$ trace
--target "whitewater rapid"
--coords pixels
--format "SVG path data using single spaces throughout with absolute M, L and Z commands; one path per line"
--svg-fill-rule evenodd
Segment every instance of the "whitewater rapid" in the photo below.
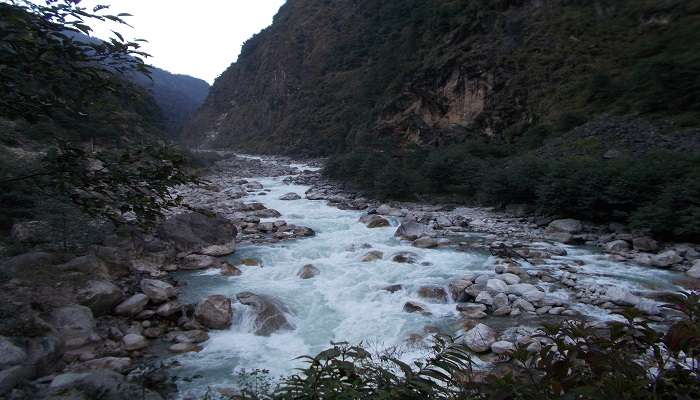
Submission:
M 495 260 L 486 253 L 460 252 L 453 249 L 418 249 L 393 237 L 399 222 L 393 219 L 391 227 L 369 229 L 358 221 L 363 212 L 337 209 L 326 205 L 325 201 L 313 201 L 303 198 L 309 186 L 284 184 L 283 177 L 255 179 L 270 191 L 266 195 L 252 194 L 243 200 L 259 202 L 282 213 L 281 217 L 263 221 L 284 220 L 291 224 L 311 227 L 316 233 L 316 237 L 268 245 L 253 245 L 239 248 L 230 260 L 234 262 L 247 258 L 259 259 L 263 266 L 241 266 L 242 276 L 224 277 L 216 270 L 184 273 L 178 277 L 188 283 L 181 291 L 180 300 L 185 303 L 194 303 L 210 294 L 221 294 L 234 298 L 236 294 L 245 291 L 275 296 L 291 309 L 290 320 L 297 328 L 265 337 L 251 334 L 251 315 L 246 306 L 234 304 L 234 323 L 228 331 L 209 331 L 210 336 L 202 351 L 173 357 L 182 366 L 170 372 L 180 377 L 201 376 L 191 382 L 180 383 L 182 393 L 219 385 L 228 386 L 234 384 L 239 373 L 256 369 L 269 370 L 272 377 L 286 375 L 303 364 L 295 358 L 301 355 L 314 355 L 330 346 L 331 342 L 346 341 L 354 344 L 362 342 L 375 350 L 397 345 L 406 357 L 410 358 L 424 351 L 407 345 L 410 334 L 425 334 L 426 326 L 439 327 L 443 332 L 454 334 L 460 329 L 454 303 L 443 304 L 431 303 L 417 296 L 419 286 L 435 285 L 447 288 L 449 281 L 459 278 L 466 273 L 493 273 Z M 649 289 L 656 281 L 659 289 L 669 289 L 674 273 L 648 268 L 616 264 L 591 251 L 568 246 L 569 258 L 583 261 L 591 278 L 636 289 Z M 407 250 L 419 256 L 416 264 L 400 264 L 391 261 L 392 254 Z M 418 301 L 428 306 L 431 316 L 402 311 L 406 301 Z M 296 275 L 305 264 L 312 264 L 320 270 L 320 275 L 304 281 Z M 384 259 L 372 262 L 361 262 L 361 258 L 370 250 L 378 250 L 384 253 Z M 597 318 L 608 318 L 606 312 L 590 305 L 579 310 Z M 282 201 L 278 197 L 291 192 L 299 194 L 302 200 Z M 392 293 L 381 289 L 396 284 L 402 285 L 402 290 Z M 518 320 L 502 318 L 503 323 L 518 326 Z M 564 291 L 551 294 L 566 297 Z M 301 164 L 293 164 L 297 167 L 308 168 Z

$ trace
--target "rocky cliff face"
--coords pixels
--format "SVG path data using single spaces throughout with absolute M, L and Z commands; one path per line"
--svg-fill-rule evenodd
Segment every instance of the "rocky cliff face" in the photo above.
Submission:
M 700 61 L 689 44 L 699 35 L 700 1 L 603 0 L 587 1 L 561 0 L 381 0 L 289 0 L 280 10 L 272 26 L 247 41 L 238 60 L 215 83 L 206 102 L 184 130 L 184 139 L 191 144 L 266 152 L 293 152 L 314 155 L 342 152 L 361 146 L 441 146 L 462 141 L 473 134 L 513 140 L 534 126 L 568 120 L 583 121 L 604 112 L 674 118 L 686 126 L 698 125 L 700 86 L 694 77 L 700 70 Z

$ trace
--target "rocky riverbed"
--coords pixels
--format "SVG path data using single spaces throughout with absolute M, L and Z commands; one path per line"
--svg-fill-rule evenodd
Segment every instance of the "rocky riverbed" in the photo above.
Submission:
M 324 349 L 332 340 L 370 341 L 378 350 L 392 348 L 407 358 L 420 356 L 434 333 L 459 335 L 486 365 L 504 361 L 517 343 L 535 352 L 541 344 L 532 334 L 544 322 L 579 319 L 602 325 L 624 307 L 635 307 L 661 326 L 676 316 L 661 306 L 671 293 L 683 287 L 698 287 L 700 272 L 698 245 L 661 243 L 618 226 L 596 226 L 573 220 L 524 216 L 516 206 L 503 213 L 487 209 L 410 203 L 383 204 L 323 180 L 318 171 L 319 163 L 229 155 L 209 172 L 207 185 L 179 188 L 177 193 L 205 213 L 177 209 L 150 235 L 109 236 L 82 255 L 37 250 L 2 260 L 0 348 L 0 394 L 10 399 L 43 398 L 71 391 L 89 394 L 101 391 L 115 399 L 146 387 L 147 398 L 197 396 L 211 386 L 223 391 L 235 390 L 236 376 L 244 369 L 265 368 L 282 375 L 298 365 L 292 358 Z M 17 225 L 12 234 L 19 240 L 31 240 L 41 220 Z

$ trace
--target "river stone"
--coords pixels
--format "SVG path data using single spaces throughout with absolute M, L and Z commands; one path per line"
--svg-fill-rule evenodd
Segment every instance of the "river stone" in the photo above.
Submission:
M 428 227 L 422 224 L 412 221 L 408 221 L 402 223 L 397 229 L 393 235 L 407 240 L 415 240 L 425 234 L 429 231 Z
M 0 264 L 0 274 L 9 277 L 13 277 L 20 271 L 29 271 L 41 266 L 47 266 L 59 262 L 59 258 L 58 254 L 39 251 L 30 251 L 30 252 L 4 259 Z
M 635 250 L 645 252 L 653 252 L 657 251 L 659 247 L 657 241 L 652 239 L 648 237 L 639 237 L 633 239 L 632 243 Z
M 415 253 L 406 251 L 402 251 L 402 252 L 397 253 L 392 257 L 392 261 L 399 263 L 406 263 L 413 264 L 417 262 L 418 260 L 418 255 Z
M 417 239 L 413 242 L 413 246 L 415 247 L 422 248 L 433 248 L 438 247 L 439 244 L 437 240 L 433 238 L 426 236 L 424 236 Z
M 423 286 L 418 289 L 418 295 L 419 297 L 441 303 L 447 303 L 448 298 L 447 291 L 443 287 L 437 286 Z
M 683 259 L 675 250 L 667 250 L 657 255 L 651 256 L 651 265 L 662 268 L 666 268 L 670 267 L 675 264 L 680 263 Z
M 203 325 L 211 329 L 226 329 L 231 325 L 233 313 L 231 306 L 231 300 L 223 295 L 211 295 L 199 302 L 196 307 L 194 312 L 194 316 L 197 321 Z
M 102 316 L 110 313 L 114 308 L 118 304 L 124 299 L 124 294 L 121 289 L 110 281 L 102 280 L 90 280 L 83 288 L 78 291 L 77 298 L 81 304 L 90 308 L 95 316 Z
M 462 316 L 466 318 L 473 319 L 479 319 L 484 318 L 488 315 L 485 312 L 487 308 L 484 304 L 468 303 L 458 303 L 456 306 L 457 311 L 459 311 Z
M 219 215 L 212 215 L 210 216 L 195 212 L 190 212 L 176 215 L 170 217 L 158 227 L 157 231 L 160 238 L 173 244 L 179 252 L 196 252 L 213 245 L 222 245 L 227 244 L 235 240 L 237 230 L 233 222 Z
M 172 345 L 167 349 L 170 351 L 178 354 L 192 352 L 199 352 L 204 348 L 194 343 L 186 343 L 177 343 Z
M 415 313 L 430 314 L 425 305 L 422 304 L 414 301 L 409 301 L 405 303 L 403 307 L 403 311 L 409 313 Z
M 502 280 L 508 284 L 509 285 L 517 284 L 521 281 L 520 277 L 514 274 L 510 273 L 504 273 L 496 276 L 496 278 Z
M 611 302 L 623 306 L 633 306 L 637 305 L 640 301 L 639 297 L 633 294 L 628 290 L 624 288 L 617 286 L 611 286 L 606 289 L 605 295 L 609 298 Z
M 491 292 L 496 294 L 499 293 L 504 293 L 508 291 L 508 285 L 503 281 L 499 279 L 488 279 L 486 283 L 486 289 Z
M 473 286 L 471 280 L 463 279 L 455 280 L 450 282 L 448 286 L 452 299 L 456 302 L 461 302 L 466 300 L 466 295 L 465 291 L 468 287 Z
M 609 252 L 610 253 L 617 253 L 624 252 L 628 250 L 629 250 L 630 246 L 628 242 L 624 240 L 614 240 L 614 241 L 606 243 L 604 246 L 605 251 Z
M 515 350 L 515 345 L 512 343 L 508 341 L 498 341 L 493 343 L 492 343 L 490 347 L 492 352 L 495 354 L 510 354 L 514 352 Z
M 125 350 L 129 351 L 133 351 L 142 349 L 148 346 L 148 342 L 146 338 L 138 334 L 131 333 L 126 335 L 122 338 L 122 342 Z
M 496 340 L 496 336 L 495 331 L 488 326 L 480 323 L 465 333 L 464 337 L 464 341 L 468 348 L 475 352 L 480 353 L 485 352 L 490 350 L 491 346 Z
M 176 301 L 171 301 L 160 305 L 156 310 L 156 315 L 164 318 L 168 318 L 173 316 L 181 312 L 182 306 Z
M 214 257 L 221 257 L 230 255 L 234 253 L 236 249 L 236 242 L 233 240 L 229 242 L 224 244 L 217 244 L 208 246 L 201 249 L 197 253 L 202 255 Z
M 162 397 L 156 393 L 143 387 L 143 385 L 128 382 L 124 376 L 116 372 L 108 370 L 96 370 L 94 371 L 78 373 L 74 372 L 61 374 L 54 377 L 49 386 L 49 392 L 46 398 L 57 399 L 89 399 L 112 400 L 134 399 L 145 400 L 162 400 Z M 66 397 L 68 393 L 71 397 Z
M 498 308 L 504 307 L 509 305 L 510 303 L 507 294 L 504 293 L 500 293 L 493 297 L 493 307 L 497 309 Z
M 144 308 L 147 304 L 149 300 L 145 294 L 141 293 L 137 293 L 124 301 L 118 305 L 115 309 L 115 313 L 119 315 L 125 315 L 134 316 L 140 313 Z
M 578 220 L 572 219 L 560 219 L 552 221 L 547 227 L 546 230 L 548 233 L 561 232 L 572 234 L 580 233 L 583 229 L 582 223 Z
M 4 399 L 4 395 L 10 393 L 14 388 L 22 383 L 22 382 L 31 380 L 34 376 L 34 373 L 30 367 L 24 366 L 15 366 L 0 370 L 0 395 Z
M 380 251 L 374 250 L 369 252 L 363 257 L 361 261 L 364 262 L 372 262 L 374 261 L 383 259 L 384 253 Z
M 521 298 L 517 298 L 512 304 L 512 308 L 519 309 L 525 311 L 527 311 L 534 312 L 536 309 L 533 304 L 526 300 Z
M 369 228 L 373 228 L 386 227 L 390 226 L 390 222 L 386 219 L 378 215 L 373 215 L 367 220 L 366 225 Z
M 500 307 L 499 307 L 494 310 L 493 313 L 494 316 L 501 316 L 508 315 L 512 312 L 512 308 L 508 305 Z
M 398 284 L 394 284 L 396 285 L 390 285 L 383 288 L 383 290 L 387 291 L 391 293 L 393 293 L 402 290 L 402 285 Z
M 310 264 L 307 264 L 300 269 L 297 274 L 301 279 L 309 279 L 314 277 L 320 274 L 320 270 L 314 266 Z
M 0 371 L 11 366 L 17 365 L 25 362 L 27 358 L 26 352 L 21 348 L 17 346 L 7 338 L 0 336 Z
M 193 270 L 206 269 L 214 267 L 219 263 L 218 259 L 214 257 L 200 254 L 190 254 L 181 258 L 178 267 L 184 270 Z
M 170 284 L 161 280 L 149 279 L 143 279 L 140 283 L 140 287 L 143 293 L 154 303 L 161 303 L 166 301 L 170 298 L 175 297 L 177 293 L 176 289 Z
M 208 333 L 202 330 L 188 330 L 190 331 L 185 331 L 178 334 L 174 337 L 175 341 L 179 343 L 200 343 L 205 341 L 209 339 Z
M 279 196 L 279 200 L 288 201 L 292 201 L 301 199 L 301 197 L 299 194 L 295 193 L 288 193 L 284 195 L 280 197 Z
M 293 330 L 294 326 L 289 322 L 285 316 L 289 311 L 287 307 L 280 301 L 273 297 L 265 295 L 259 295 L 249 292 L 243 292 L 236 295 L 237 299 L 243 304 L 252 307 L 256 315 L 255 322 L 255 335 L 268 336 L 280 330 Z
M 545 236 L 546 236 L 547 239 L 557 242 L 565 244 L 573 244 L 575 243 L 575 239 L 573 235 L 569 233 L 565 232 L 547 232 Z
M 88 307 L 77 305 L 70 305 L 54 310 L 51 320 L 56 327 L 61 338 L 69 345 L 81 346 L 89 342 L 94 334 L 96 326 L 92 311 Z
M 87 371 L 99 369 L 113 370 L 122 373 L 128 371 L 132 364 L 131 358 L 127 357 L 105 357 L 84 362 L 75 368 L 76 371 Z
M 62 271 L 75 272 L 79 272 L 87 275 L 105 278 L 109 278 L 109 271 L 105 263 L 94 255 L 90 254 L 81 257 L 77 257 L 64 264 L 56 266 L 56 268 Z
M 242 271 L 240 269 L 233 265 L 227 262 L 223 262 L 220 267 L 222 276 L 238 276 L 242 275 Z
M 486 291 L 483 291 L 476 297 L 475 302 L 478 303 L 490 306 L 493 305 L 494 300 L 492 296 Z
M 688 276 L 692 277 L 690 278 L 700 279 L 700 260 L 696 260 L 693 264 L 693 266 L 686 272 Z

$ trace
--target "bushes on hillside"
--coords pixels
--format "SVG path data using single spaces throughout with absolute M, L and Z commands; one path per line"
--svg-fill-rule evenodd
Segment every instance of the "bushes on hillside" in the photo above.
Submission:
M 634 228 L 648 231 L 661 237 L 692 240 L 700 240 L 700 155 L 671 152 L 658 152 L 635 157 L 631 156 L 608 160 L 594 154 L 556 158 L 544 157 L 533 152 L 509 156 L 515 149 L 508 145 L 499 146 L 487 143 L 469 142 L 449 149 L 441 149 L 425 154 L 415 152 L 389 155 L 381 152 L 361 151 L 334 157 L 329 160 L 324 171 L 329 178 L 347 181 L 384 199 L 410 199 L 428 195 L 460 195 L 464 200 L 487 205 L 530 204 L 542 212 L 602 222 L 615 221 L 632 224 Z

